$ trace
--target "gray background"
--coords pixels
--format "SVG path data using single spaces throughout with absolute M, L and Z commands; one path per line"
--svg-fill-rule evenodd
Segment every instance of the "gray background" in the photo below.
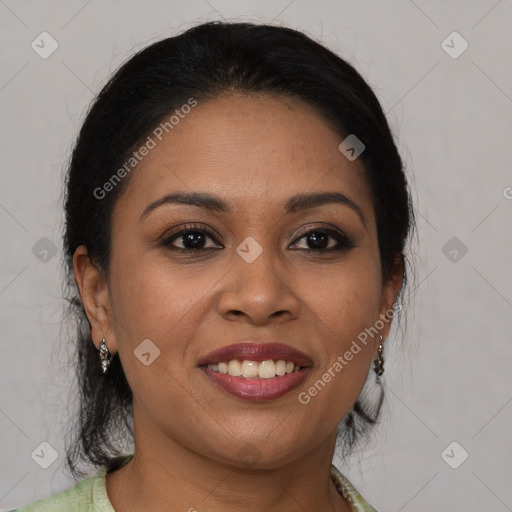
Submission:
M 0 0 L 1 75 L 0 79 L 1 145 L 0 227 L 1 231 L 0 302 L 1 333 L 0 446 L 0 508 L 8 509 L 63 490 L 74 483 L 63 473 L 62 431 L 68 416 L 68 392 L 72 376 L 64 354 L 58 353 L 61 324 L 61 186 L 66 159 L 89 102 L 115 68 L 137 49 L 203 21 L 222 18 L 285 24 L 303 30 L 353 62 L 375 90 L 389 118 L 409 170 L 418 211 L 418 243 L 414 244 L 418 264 L 417 297 L 409 309 L 408 328 L 403 339 L 392 335 L 386 349 L 386 401 L 382 425 L 343 471 L 380 512 L 512 511 L 511 371 L 512 365 L 511 176 L 512 78 L 512 1 L 327 1 L 285 0 L 263 1 L 210 0 L 172 1 L 83 1 L 39 2 Z M 46 30 L 60 46 L 47 60 L 40 57 L 30 46 Z M 34 451 L 51 455 L 43 441 L 54 447 L 59 457 L 47 470 L 40 467 L 30 455 Z M 464 42 L 450 33 L 457 31 L 470 46 L 455 59 Z M 456 470 L 449 466 L 461 463 L 464 449 L 470 455 Z

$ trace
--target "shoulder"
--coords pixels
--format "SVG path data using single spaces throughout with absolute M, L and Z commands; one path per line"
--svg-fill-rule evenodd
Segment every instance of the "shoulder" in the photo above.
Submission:
M 11 512 L 93 512 L 115 512 L 108 498 L 106 488 L 106 480 L 107 466 L 101 466 L 93 475 L 78 483 L 73 487 L 53 496 L 49 497 L 10 511 Z M 115 470 L 127 463 L 135 455 L 131 453 L 129 454 L 121 455 L 111 460 L 110 470 Z
M 375 508 L 370 505 L 360 494 L 346 476 L 341 473 L 334 465 L 331 465 L 331 478 L 341 495 L 350 503 L 351 507 L 354 512 L 377 512 Z
M 108 512 L 112 511 L 111 504 L 109 509 L 97 501 L 101 499 L 101 495 L 96 492 L 102 488 L 105 476 L 106 468 L 101 466 L 95 474 L 77 484 L 71 488 L 52 496 L 21 507 L 9 512 L 88 512 L 91 510 L 100 510 L 103 512 Z

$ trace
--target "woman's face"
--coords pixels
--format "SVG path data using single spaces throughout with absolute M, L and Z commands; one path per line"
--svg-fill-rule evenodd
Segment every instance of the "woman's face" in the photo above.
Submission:
M 109 280 L 100 296 L 108 315 L 99 319 L 89 314 L 96 343 L 104 336 L 112 353 L 118 351 L 133 394 L 136 422 L 145 435 L 166 438 L 211 459 L 240 466 L 250 458 L 261 467 L 273 467 L 295 460 L 327 440 L 334 442 L 337 427 L 359 396 L 378 346 L 378 335 L 362 343 L 357 338 L 393 306 L 400 283 L 398 277 L 383 287 L 373 205 L 362 162 L 349 160 L 337 149 L 342 139 L 312 108 L 298 100 L 280 97 L 234 94 L 198 104 L 169 131 L 142 160 L 116 204 L 112 219 L 112 248 Z M 305 354 L 311 364 L 298 376 L 276 376 L 248 390 L 241 387 L 239 376 L 230 392 L 210 379 L 215 369 L 206 370 L 199 365 L 210 352 L 238 342 L 282 343 Z M 210 207 L 160 199 L 173 193 L 211 195 Z M 290 199 L 322 193 L 339 194 L 340 201 L 297 201 L 290 209 Z M 288 379 L 296 388 L 275 387 L 276 379 Z M 216 375 L 225 384 L 229 379 L 218 371 Z M 235 357 L 224 356 L 216 362 L 228 362 Z M 323 384 L 309 392 L 324 374 Z M 269 389 L 277 390 L 274 397 L 264 393 Z M 379 331 L 386 337 L 389 323 Z M 245 363 L 249 372 L 258 365 Z M 294 361 L 292 354 L 281 358 Z M 350 361 L 344 354 L 352 350 Z

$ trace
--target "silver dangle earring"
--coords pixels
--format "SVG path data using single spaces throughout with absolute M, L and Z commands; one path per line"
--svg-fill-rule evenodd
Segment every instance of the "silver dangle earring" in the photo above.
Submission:
M 109 350 L 106 344 L 106 342 L 105 338 L 103 338 L 99 346 L 99 353 L 102 372 L 105 374 L 107 371 L 110 364 L 110 359 L 111 359 Z
M 379 343 L 378 354 L 375 360 L 374 361 L 374 367 L 373 369 L 376 374 L 376 379 L 379 380 L 384 372 L 384 368 L 383 347 L 383 341 L 384 341 L 383 337 L 379 332 L 380 339 Z

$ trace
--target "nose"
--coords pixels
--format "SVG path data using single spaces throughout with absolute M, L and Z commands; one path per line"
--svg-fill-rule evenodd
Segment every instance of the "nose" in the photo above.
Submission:
M 270 251 L 264 251 L 253 263 L 248 263 L 236 253 L 234 257 L 233 266 L 223 281 L 224 286 L 218 302 L 219 314 L 230 321 L 239 321 L 255 325 L 268 323 L 273 321 L 284 322 L 298 317 L 300 306 L 300 302 L 296 294 L 293 281 L 283 264 L 279 264 Z

